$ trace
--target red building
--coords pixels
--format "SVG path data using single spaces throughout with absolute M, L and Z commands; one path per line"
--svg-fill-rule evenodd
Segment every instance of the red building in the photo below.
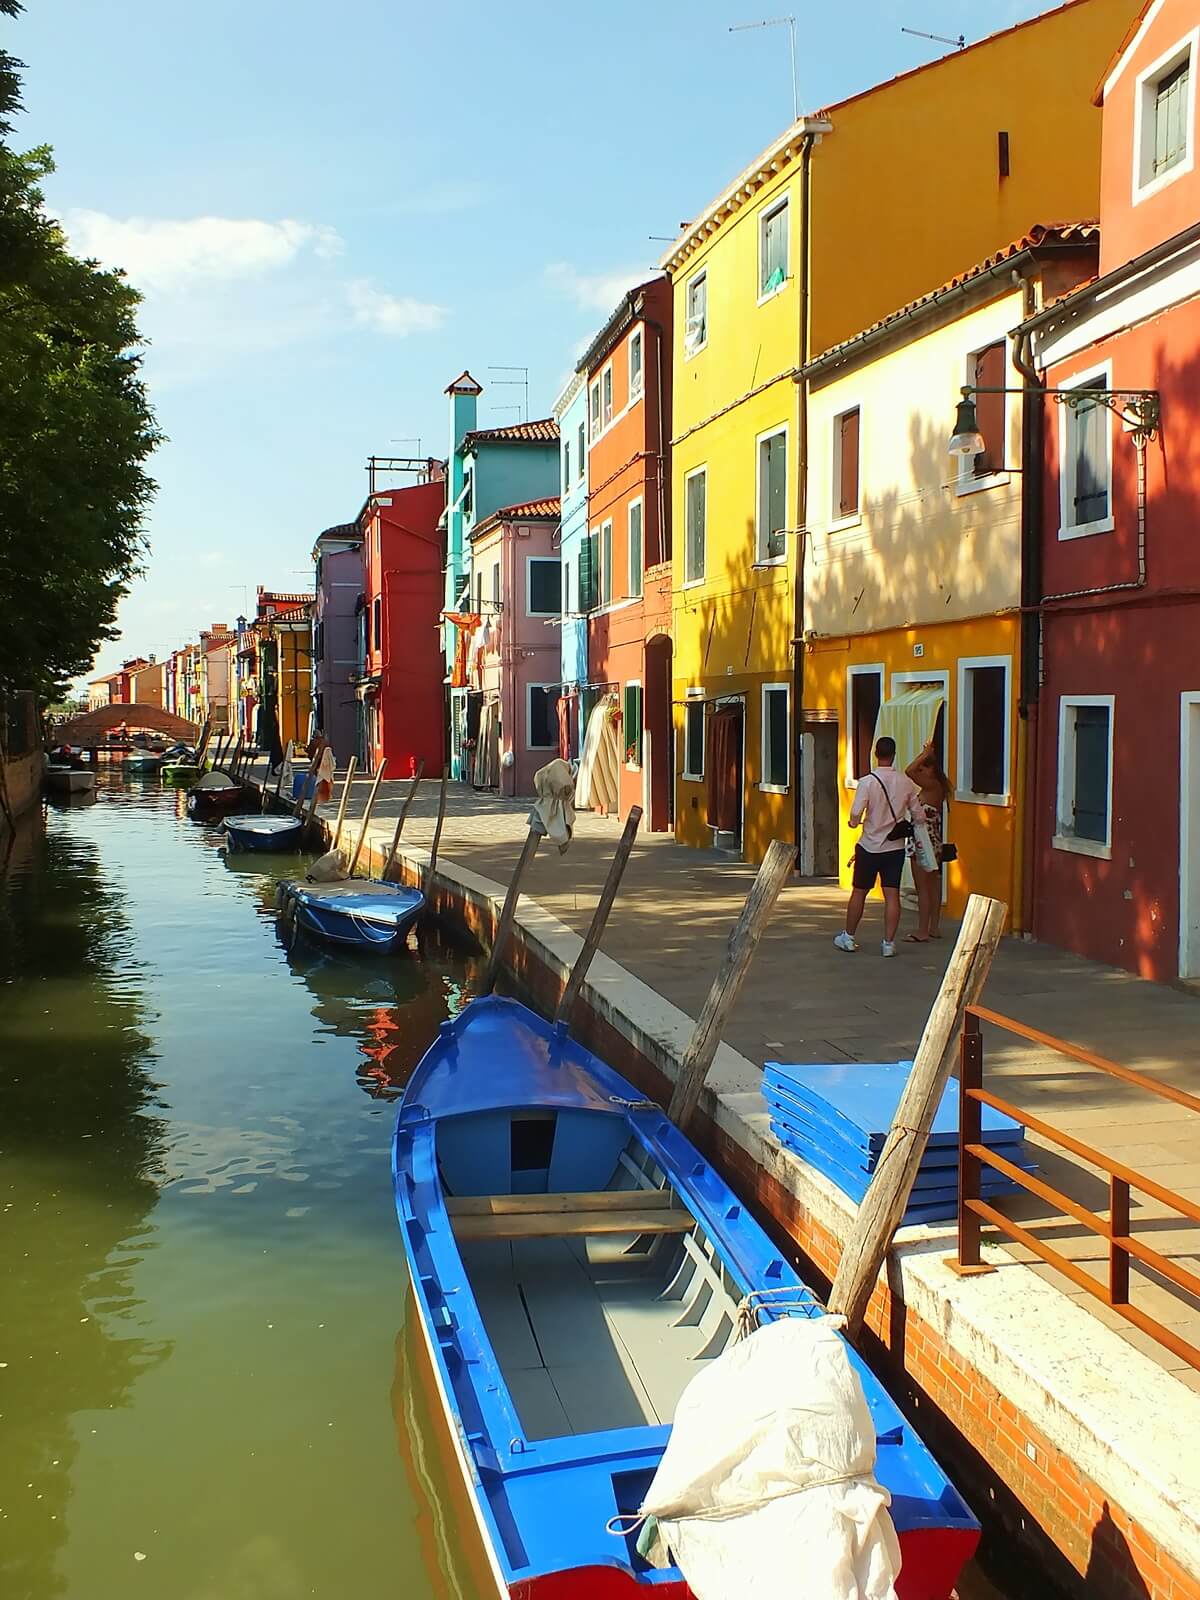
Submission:
M 635 803 L 644 807 L 646 827 L 659 832 L 672 828 L 673 778 L 670 490 L 667 469 L 671 424 L 672 295 L 669 280 L 656 277 L 626 294 L 577 366 L 587 381 L 588 475 L 588 529 L 581 558 L 578 591 L 580 609 L 588 612 L 588 680 L 585 713 L 604 706 L 617 735 L 615 761 L 596 761 L 596 772 L 587 771 L 592 758 L 585 741 L 583 799 L 625 815 Z
M 423 760 L 427 776 L 440 776 L 444 757 L 444 663 L 439 629 L 443 598 L 444 549 L 439 520 L 445 507 L 445 481 L 441 462 L 430 462 L 430 480 L 370 495 L 356 521 L 362 542 L 364 588 L 359 623 L 361 674 L 355 691 L 362 706 L 360 757 L 371 772 L 386 758 L 390 778 L 407 778 Z
M 1048 388 L 1083 392 L 1045 401 L 1040 595 L 1042 681 L 1034 732 L 1037 755 L 1029 871 L 1035 936 L 1160 981 L 1200 976 L 1200 497 L 1200 173 L 1196 166 L 1198 37 L 1195 0 L 1155 0 L 1146 5 L 1118 50 L 1096 97 L 1103 114 L 1100 276 L 1031 317 L 1023 326 Z

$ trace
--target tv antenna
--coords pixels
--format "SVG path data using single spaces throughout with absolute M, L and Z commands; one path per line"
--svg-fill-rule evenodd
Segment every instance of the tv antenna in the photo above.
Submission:
M 519 420 L 523 422 L 528 421 L 529 383 L 529 370 L 527 366 L 490 365 L 487 370 L 491 372 L 501 371 L 520 375 L 520 377 L 494 380 L 493 386 L 509 386 L 521 388 L 523 392 L 523 406 L 519 408 L 520 412 Z
M 966 45 L 965 35 L 961 33 L 957 38 L 952 38 L 902 26 L 900 32 L 953 46 L 960 50 L 964 49 Z
M 795 36 L 796 32 L 796 16 L 785 16 L 729 26 L 728 32 L 733 32 L 781 26 L 787 26 L 789 30 L 793 109 L 793 121 L 799 120 L 800 115 L 798 97 Z

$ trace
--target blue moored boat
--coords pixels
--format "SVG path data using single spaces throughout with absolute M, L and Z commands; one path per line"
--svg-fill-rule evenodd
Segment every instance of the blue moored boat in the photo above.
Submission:
M 299 848 L 304 828 L 304 819 L 293 816 L 246 814 L 226 817 L 222 824 L 230 850 L 284 852 Z
M 387 953 L 403 946 L 426 901 L 421 891 L 389 882 L 352 879 L 328 884 L 288 883 L 280 885 L 279 900 L 286 915 L 293 916 L 298 927 L 317 937 L 336 944 Z
M 757 1291 L 787 1291 L 783 1301 L 762 1300 L 761 1318 L 822 1315 L 822 1307 L 709 1164 L 664 1114 L 592 1053 L 515 1001 L 489 996 L 444 1025 L 404 1091 L 395 1134 L 392 1174 L 423 1358 L 441 1409 L 444 1447 L 457 1466 L 470 1513 L 456 1537 L 477 1543 L 499 1595 L 522 1600 L 619 1600 L 649 1589 L 678 1600 L 690 1593 L 678 1569 L 650 1569 L 638 1554 L 634 1535 L 609 1530 L 614 1517 L 636 1515 L 664 1453 L 677 1403 L 689 1380 L 733 1338 L 739 1304 Z M 848 1347 L 878 1431 L 875 1475 L 892 1496 L 891 1513 L 904 1558 L 896 1589 L 900 1600 L 947 1600 L 978 1539 L 979 1524 L 859 1355 Z

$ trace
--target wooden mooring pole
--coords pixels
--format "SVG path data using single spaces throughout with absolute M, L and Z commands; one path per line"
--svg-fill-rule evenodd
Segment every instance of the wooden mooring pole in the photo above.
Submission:
M 383 880 L 387 879 L 397 851 L 407 816 L 412 805 L 424 772 L 425 762 L 421 760 L 414 775 L 411 787 L 402 807 L 387 856 L 380 875 Z
M 685 1131 L 695 1112 L 705 1081 L 728 1018 L 772 910 L 795 859 L 795 847 L 777 839 L 771 843 L 729 939 L 726 955 L 714 980 L 683 1059 L 668 1109 L 669 1118 Z
M 276 803 L 279 802 L 284 775 L 288 768 L 293 749 L 293 742 L 289 739 L 281 759 L 277 781 L 273 797 Z M 269 766 L 263 780 L 262 790 L 261 811 L 266 812 L 270 794 L 269 781 Z
M 364 844 L 371 815 L 386 768 L 387 762 L 385 757 L 380 762 L 367 802 L 357 843 L 348 867 L 348 876 L 352 878 Z
M 481 996 L 491 994 L 494 990 L 514 921 L 520 893 L 520 885 L 527 867 L 532 860 L 543 834 L 531 826 L 514 870 L 497 925 L 487 965 L 479 992 Z
M 332 842 L 330 847 L 331 851 L 337 851 L 343 829 L 348 797 L 357 767 L 357 756 L 351 756 L 348 767 L 339 804 Z
M 641 807 L 633 806 L 630 811 L 623 833 L 612 861 L 586 937 L 570 973 L 556 1009 L 554 1021 L 569 1024 L 573 1008 L 601 939 L 632 849 L 643 813 Z
M 858 1332 L 896 1229 L 901 1224 L 926 1146 L 932 1122 L 957 1058 L 965 1008 L 979 1000 L 1003 930 L 1008 908 L 1003 902 L 978 895 L 971 895 L 937 996 L 926 1023 L 909 1078 L 869 1186 L 842 1252 L 828 1302 L 829 1312 L 844 1315 L 850 1336 Z
M 426 867 L 423 882 L 423 892 L 428 897 L 431 887 L 439 850 L 446 807 L 448 778 L 449 774 L 448 766 L 444 766 L 442 771 L 438 811 L 429 860 Z

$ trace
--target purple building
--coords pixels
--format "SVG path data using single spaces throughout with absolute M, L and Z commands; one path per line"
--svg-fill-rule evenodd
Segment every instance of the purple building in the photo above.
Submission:
M 324 530 L 314 544 L 316 603 L 313 650 L 313 691 L 315 726 L 329 741 L 340 766 L 360 752 L 360 709 L 353 682 L 359 671 L 357 610 L 363 591 L 362 539 L 356 524 L 341 524 Z

